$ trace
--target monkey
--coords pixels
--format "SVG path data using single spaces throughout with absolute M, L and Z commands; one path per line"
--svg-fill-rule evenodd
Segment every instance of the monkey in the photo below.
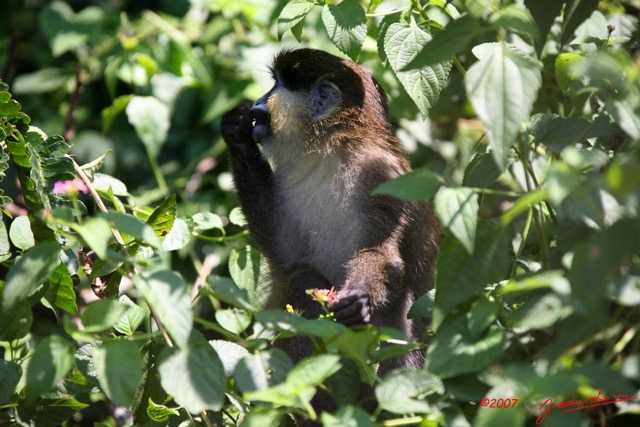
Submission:
M 386 95 L 372 75 L 356 63 L 319 50 L 303 48 L 279 51 L 270 68 L 275 85 L 250 107 L 243 103 L 222 116 L 221 134 L 228 147 L 231 169 L 239 202 L 247 220 L 251 238 L 269 262 L 273 289 L 265 308 L 284 309 L 288 303 L 309 318 L 318 318 L 322 308 L 305 293 L 309 288 L 336 289 L 339 301 L 330 307 L 336 320 L 348 326 L 366 324 L 396 328 L 415 341 L 423 341 L 426 327 L 420 320 L 408 319 L 407 314 L 414 301 L 434 286 L 435 268 L 442 228 L 429 202 L 407 201 L 385 195 L 372 195 L 372 191 L 383 182 L 412 171 L 399 139 L 393 134 Z M 379 370 L 381 374 L 397 367 L 420 367 L 424 356 L 418 351 L 383 362 Z M 310 340 L 290 339 L 282 346 L 294 362 L 311 355 L 313 349 Z

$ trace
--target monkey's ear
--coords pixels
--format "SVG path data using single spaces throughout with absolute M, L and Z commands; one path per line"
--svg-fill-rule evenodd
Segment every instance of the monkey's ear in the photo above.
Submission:
M 314 120 L 321 120 L 329 116 L 341 102 L 342 98 L 341 92 L 337 85 L 328 81 L 320 81 L 310 89 L 310 105 L 311 103 L 310 112 Z

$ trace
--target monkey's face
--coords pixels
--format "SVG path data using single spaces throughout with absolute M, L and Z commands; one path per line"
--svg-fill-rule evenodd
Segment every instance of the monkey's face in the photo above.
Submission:
M 253 129 L 252 133 L 254 140 L 264 146 L 300 144 L 302 142 L 308 145 L 321 144 L 325 137 L 331 133 L 335 125 L 341 125 L 346 121 L 347 114 L 358 115 L 364 105 L 365 93 L 363 78 L 371 79 L 370 75 L 355 64 L 322 51 L 310 49 L 298 49 L 279 53 L 274 59 L 271 70 L 275 83 L 272 89 L 254 103 L 252 110 Z M 289 150 L 296 148 L 289 146 Z
M 334 116 L 339 109 L 342 98 L 340 90 L 337 85 L 327 80 L 321 79 L 308 88 L 299 88 L 293 89 L 283 81 L 282 76 L 275 76 L 276 83 L 273 88 L 255 102 L 251 110 L 253 125 L 252 135 L 255 141 L 261 144 L 272 142 L 276 140 L 309 140 L 310 136 L 318 134 L 316 126 Z

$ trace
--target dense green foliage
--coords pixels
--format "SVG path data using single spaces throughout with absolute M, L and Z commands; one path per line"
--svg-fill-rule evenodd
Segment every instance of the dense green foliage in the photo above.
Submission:
M 80 1 L 9 1 L 0 5 L 0 163 L 2 220 L 0 235 L 0 425 L 45 426 L 277 425 L 291 423 L 288 412 L 321 421 L 323 425 L 522 426 L 540 421 L 546 426 L 589 425 L 631 425 L 640 411 L 640 79 L 638 1 L 565 0 L 342 0 Z M 417 301 L 409 315 L 431 319 L 433 338 L 427 345 L 425 369 L 393 371 L 383 378 L 376 376 L 376 362 L 417 348 L 394 330 L 366 327 L 349 329 L 329 319 L 305 320 L 294 312 L 260 310 L 268 290 L 268 266 L 252 246 L 241 211 L 237 209 L 219 128 L 220 115 L 245 98 L 255 99 L 269 87 L 267 65 L 272 54 L 282 47 L 311 46 L 352 57 L 372 72 L 388 93 L 397 132 L 411 155 L 415 171 L 381 186 L 375 191 L 409 199 L 431 199 L 447 231 L 438 263 L 437 288 Z M 290 335 L 309 336 L 318 353 L 296 365 L 271 342 Z M 308 403 L 320 386 L 341 405 L 336 414 L 316 414 Z M 357 397 L 360 381 L 373 385 L 378 406 L 373 414 L 366 413 Z

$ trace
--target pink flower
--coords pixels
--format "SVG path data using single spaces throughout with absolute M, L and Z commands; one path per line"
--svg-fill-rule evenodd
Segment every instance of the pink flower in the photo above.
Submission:
M 73 180 L 63 181 L 58 181 L 54 184 L 53 193 L 57 195 L 76 196 L 80 192 L 88 194 L 89 190 L 83 181 L 79 178 L 74 178 Z
M 310 289 L 305 292 L 310 295 L 315 301 L 322 303 L 326 303 L 329 307 L 335 304 L 339 301 L 335 288 L 327 289 L 319 289 L 313 288 L 315 289 Z

